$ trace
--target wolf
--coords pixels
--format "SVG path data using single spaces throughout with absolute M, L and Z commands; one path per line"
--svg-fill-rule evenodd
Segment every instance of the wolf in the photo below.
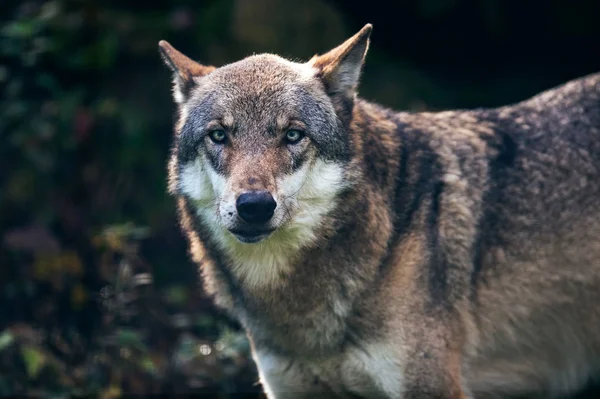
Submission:
M 246 329 L 265 394 L 270 398 L 438 398 L 557 397 L 575 392 L 600 372 L 600 74 L 583 77 L 516 104 L 495 108 L 433 112 L 397 112 L 357 97 L 357 89 L 373 26 L 367 25 L 343 44 L 302 64 L 271 54 L 254 55 L 218 68 L 197 63 L 161 40 L 159 53 L 172 71 L 177 115 L 168 172 L 168 186 L 177 203 L 179 219 L 194 261 L 199 264 L 206 292 Z

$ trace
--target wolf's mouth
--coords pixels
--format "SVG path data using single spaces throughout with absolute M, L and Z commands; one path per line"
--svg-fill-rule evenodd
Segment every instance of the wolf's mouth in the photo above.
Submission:
M 275 229 L 265 229 L 267 230 L 259 229 L 230 229 L 230 231 L 240 242 L 245 243 L 256 243 L 262 240 L 271 234 Z

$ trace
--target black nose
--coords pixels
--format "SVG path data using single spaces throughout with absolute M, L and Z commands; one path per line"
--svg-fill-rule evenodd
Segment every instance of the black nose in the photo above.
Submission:
M 239 215 L 245 222 L 252 223 L 264 223 L 271 219 L 272 216 L 277 205 L 271 194 L 267 191 L 252 191 L 241 194 L 236 201 L 236 207 Z

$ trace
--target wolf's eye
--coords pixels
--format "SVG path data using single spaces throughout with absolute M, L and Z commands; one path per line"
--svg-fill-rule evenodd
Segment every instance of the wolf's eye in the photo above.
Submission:
M 224 143 L 226 139 L 226 135 L 224 130 L 214 130 L 209 133 L 209 136 L 213 142 L 218 144 L 222 144 Z
M 300 131 L 295 129 L 291 129 L 286 132 L 286 139 L 287 143 L 292 144 L 298 143 L 303 137 L 305 135 Z

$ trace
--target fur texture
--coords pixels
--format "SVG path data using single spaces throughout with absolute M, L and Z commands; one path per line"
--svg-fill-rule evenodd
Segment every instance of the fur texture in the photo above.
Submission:
M 179 111 L 169 169 L 169 189 L 177 198 L 180 219 L 194 259 L 200 266 L 206 291 L 247 329 L 263 386 L 270 398 L 307 397 L 458 398 L 489 398 L 522 395 L 557 396 L 578 390 L 600 367 L 600 137 L 600 74 L 584 77 L 520 103 L 500 108 L 430 113 L 395 112 L 357 98 L 355 93 L 371 30 L 370 24 L 342 45 L 301 65 L 271 54 L 258 55 L 218 68 L 201 66 L 161 41 L 162 56 L 174 73 L 175 97 Z M 271 219 L 263 225 L 252 227 L 239 218 L 235 199 L 248 190 L 267 190 L 278 204 Z M 252 229 L 256 242 L 248 243 L 239 237 Z M 288 132 L 301 131 L 302 139 L 290 142 Z M 225 134 L 224 142 L 212 139 L 214 132 Z

